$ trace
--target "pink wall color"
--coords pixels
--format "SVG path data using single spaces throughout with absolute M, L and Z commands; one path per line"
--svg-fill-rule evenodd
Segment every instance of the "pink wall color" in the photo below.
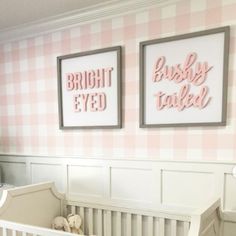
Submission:
M 209 0 L 183 0 L 175 4 L 160 8 L 155 8 L 139 13 L 108 19 L 66 30 L 37 37 L 5 44 L 0 46 L 0 153 L 9 154 L 44 155 L 75 156 L 81 157 L 130 158 L 188 160 L 222 160 L 231 161 L 236 160 L 236 81 L 235 46 L 236 2 L 231 0 L 219 0 L 215 1 Z M 138 47 L 140 41 L 212 28 L 226 25 L 231 25 L 231 34 L 228 100 L 228 118 L 226 127 L 206 127 L 139 129 L 139 70 L 138 66 L 139 56 Z M 123 57 L 124 76 L 123 81 L 123 120 L 124 128 L 120 130 L 83 130 L 61 131 L 58 127 L 56 57 L 60 55 L 113 46 L 120 45 L 124 46 Z

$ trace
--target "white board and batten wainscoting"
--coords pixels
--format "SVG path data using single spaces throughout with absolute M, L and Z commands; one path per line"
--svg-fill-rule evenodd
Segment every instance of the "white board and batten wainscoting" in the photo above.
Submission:
M 120 159 L 90 159 L 49 157 L 19 156 L 1 155 L 0 158 L 2 181 L 18 186 L 33 183 L 37 183 L 45 181 L 54 181 L 59 191 L 66 192 L 69 200 L 74 201 L 92 202 L 98 204 L 113 205 L 123 207 L 130 207 L 140 209 L 149 209 L 153 210 L 167 206 L 182 208 L 183 210 L 204 205 L 211 199 L 220 196 L 222 200 L 224 224 L 224 236 L 235 236 L 236 228 L 236 179 L 232 173 L 235 163 L 187 162 L 164 161 Z

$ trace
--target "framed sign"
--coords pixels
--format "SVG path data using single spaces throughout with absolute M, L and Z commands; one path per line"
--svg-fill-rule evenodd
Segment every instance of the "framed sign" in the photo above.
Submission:
M 59 121 L 60 129 L 83 128 L 121 128 L 121 46 L 108 48 L 61 56 L 57 58 L 58 77 Z
M 229 45 L 229 27 L 222 27 L 220 28 L 182 35 L 142 42 L 140 44 L 140 127 L 156 127 L 179 126 L 195 126 L 218 125 L 226 125 L 227 82 Z

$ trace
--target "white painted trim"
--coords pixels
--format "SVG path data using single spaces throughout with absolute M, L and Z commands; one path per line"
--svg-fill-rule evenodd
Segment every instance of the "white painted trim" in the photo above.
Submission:
M 5 190 L 4 191 L 5 193 L 6 191 L 9 195 L 13 197 L 17 196 L 21 196 L 22 194 L 26 194 L 39 191 L 46 190 L 50 190 L 53 195 L 58 199 L 60 200 L 64 200 L 65 199 L 65 195 L 61 193 L 58 192 L 56 188 L 54 183 L 52 182 L 46 182 L 42 183 L 32 184 L 30 186 L 30 189 L 29 186 L 27 186 L 15 187 L 11 189 Z
M 235 163 L 221 162 L 208 162 L 176 161 L 135 159 L 136 158 L 131 159 L 121 158 L 122 159 L 115 158 L 111 159 L 107 158 L 100 159 L 92 158 L 80 158 L 79 156 L 75 157 L 35 156 L 14 155 L 14 156 L 0 154 L 0 164 L 8 163 L 6 164 L 15 163 L 26 164 L 26 172 L 31 172 L 31 164 L 62 166 L 63 171 L 62 176 L 63 188 L 67 196 L 67 200 L 74 201 L 92 202 L 96 204 L 109 204 L 112 206 L 127 207 L 140 208 L 141 203 L 143 208 L 148 210 L 153 209 L 157 209 L 166 205 L 161 203 L 161 180 L 160 176 L 162 170 L 169 171 L 187 172 L 196 173 L 211 173 L 217 182 L 215 193 L 216 198 L 223 197 L 222 204 L 225 196 L 224 175 L 226 173 L 230 174 Z M 151 184 L 154 186 L 152 202 L 151 203 L 143 201 L 140 203 L 132 200 L 132 205 L 130 200 L 115 201 L 114 199 L 110 199 L 110 177 L 109 173 L 111 168 L 130 168 L 135 169 L 140 169 L 140 168 L 149 170 L 152 169 Z M 99 197 L 78 195 L 72 195 L 72 193 L 68 191 L 68 183 L 69 179 L 68 174 L 68 168 L 71 166 L 99 166 L 104 168 L 103 185 L 103 198 Z M 236 210 L 229 211 L 227 210 L 222 213 L 224 221 L 232 222 L 236 222 Z M 32 180 L 31 173 L 27 173 L 26 183 L 31 183 Z M 193 210 L 188 207 L 186 207 L 186 211 Z M 175 208 L 174 204 L 170 206 Z
M 121 206 L 117 207 L 116 205 L 100 204 L 88 203 L 79 201 L 67 201 L 66 204 L 69 205 L 82 207 L 89 208 L 99 209 L 103 210 L 114 211 L 116 212 L 121 211 L 123 213 L 129 213 L 137 215 L 152 216 L 159 218 L 167 218 L 184 221 L 191 221 L 191 217 L 193 212 L 194 212 L 194 209 L 190 209 L 186 210 L 185 208 L 179 207 L 168 206 L 159 208 L 154 211 L 150 209 L 142 209 L 142 210 L 129 207 L 123 207 Z
M 203 165 L 201 164 L 209 165 L 207 164 L 218 165 L 225 165 L 227 166 L 236 165 L 236 161 L 211 161 L 201 160 L 197 161 L 193 160 L 164 160 L 153 158 L 146 158 L 124 157 L 119 157 L 121 156 L 113 157 L 99 157 L 101 156 L 95 157 L 91 157 L 69 156 L 63 156 L 53 155 L 55 156 L 37 155 L 9 153 L 3 154 L 5 153 L 0 153 L 0 162 L 6 162 L 23 163 L 30 158 L 31 162 L 38 161 L 40 161 L 40 163 L 45 163 L 45 162 L 54 164 L 57 163 L 66 163 L 69 159 L 71 164 L 76 163 L 77 163 L 78 158 L 81 162 L 81 160 L 85 160 L 87 165 L 88 161 L 119 161 L 144 162 L 148 163 L 152 162 L 157 163 L 173 163 L 192 164 L 196 164 Z M 16 162 L 16 158 L 18 158 L 17 160 Z
M 75 234 L 60 231 L 36 226 L 23 224 L 10 221 L 2 220 L 0 220 L 0 227 L 2 227 L 4 229 L 9 229 L 14 232 L 22 232 L 22 235 L 29 235 L 27 234 L 34 235 L 38 235 L 57 236 L 74 236 Z M 83 236 L 82 234 L 81 236 Z
M 180 0 L 128 0 L 120 2 L 115 0 L 108 3 L 99 4 L 92 7 L 87 8 L 80 10 L 71 11 L 70 13 L 62 14 L 58 15 L 54 17 L 46 18 L 42 20 L 34 22 L 11 28 L 7 28 L 3 30 L 0 30 L 0 43 L 4 43 L 9 42 L 16 40 L 37 36 L 56 31 L 66 29 L 72 27 L 89 23 L 103 19 L 110 18 L 131 13 L 139 12 L 145 10 L 154 6 L 158 6 L 160 7 L 175 3 Z

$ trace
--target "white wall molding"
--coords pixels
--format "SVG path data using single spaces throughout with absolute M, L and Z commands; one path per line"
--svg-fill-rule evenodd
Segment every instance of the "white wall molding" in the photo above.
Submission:
M 211 161 L 199 159 L 200 160 L 184 160 L 158 159 L 149 157 L 148 159 L 146 158 L 139 158 L 131 157 L 117 156 L 111 157 L 101 156 L 85 157 L 77 156 L 49 155 L 41 155 L 27 154 L 7 153 L 0 153 L 0 161 L 3 160 L 16 160 L 15 158 L 21 158 L 17 160 L 19 161 L 19 162 L 25 160 L 23 159 L 32 158 L 45 158 L 52 161 L 53 163 L 53 159 L 63 160 L 67 160 L 70 159 L 71 161 L 79 159 L 82 160 L 99 160 L 106 161 L 104 160 L 119 161 L 131 161 L 135 162 L 136 161 L 143 162 L 174 163 L 180 163 L 199 164 L 203 164 L 208 165 L 206 164 L 227 165 L 236 165 L 236 161 L 225 161 L 221 160 L 217 161 L 218 160 Z
M 110 3 L 100 4 L 85 9 L 72 11 L 69 13 L 57 15 L 58 16 L 42 19 L 43 20 L 25 24 L 11 28 L 7 28 L 0 31 L 0 43 L 4 43 L 27 38 L 37 36 L 48 33 L 84 24 L 89 23 L 103 19 L 110 18 L 131 13 L 139 12 L 155 6 L 159 6 L 161 7 L 178 2 L 179 0 L 127 0 L 122 2 L 118 1 L 111 1 Z
M 152 197 L 146 199 L 144 195 L 140 194 L 136 200 L 153 204 L 157 206 L 161 204 L 187 205 L 191 206 L 192 203 L 197 206 L 205 198 L 199 198 L 193 195 L 193 199 L 185 198 L 186 202 L 182 202 L 183 198 L 181 195 L 185 188 L 191 188 L 193 183 L 195 188 L 205 194 L 206 190 L 206 197 L 221 197 L 223 205 L 228 211 L 234 211 L 236 206 L 236 192 L 229 189 L 236 189 L 236 179 L 232 174 L 232 170 L 236 163 L 227 163 L 185 162 L 150 160 L 121 159 L 77 158 L 41 156 L 8 155 L 0 154 L 0 165 L 3 170 L 3 176 L 5 181 L 10 183 L 19 185 L 32 183 L 36 183 L 42 181 L 55 181 L 60 189 L 64 191 L 70 192 L 70 187 L 76 189 L 77 182 L 86 177 L 97 179 L 97 183 L 103 190 L 94 186 L 94 193 L 92 188 L 81 195 L 100 195 L 107 198 L 136 198 L 135 194 L 125 195 L 121 195 L 118 189 L 111 188 L 119 182 L 127 182 L 118 177 L 123 175 L 131 179 L 136 175 L 137 182 L 141 182 L 155 186 L 155 190 L 147 188 L 146 191 L 150 193 Z M 177 195 L 179 193 L 179 199 L 171 199 Z M 71 178 L 75 178 L 75 182 L 71 183 Z M 168 188 L 171 185 L 175 186 L 176 183 L 177 187 Z M 129 191 L 128 184 L 126 191 Z M 184 185 L 179 183 L 184 182 Z M 209 185 L 212 185 L 210 190 Z
M 225 235 L 234 235 L 227 232 L 235 232 L 236 228 L 236 179 L 231 172 L 236 163 L 220 162 L 212 162 L 170 161 L 127 159 L 113 159 L 57 157 L 40 156 L 8 155 L 0 154 L 0 164 L 3 180 L 9 184 L 22 185 L 41 182 L 54 181 L 59 191 L 66 192 L 68 199 L 72 201 L 92 202 L 95 204 L 103 204 L 121 207 L 129 207 L 154 210 L 171 206 L 174 210 L 180 208 L 187 212 L 202 205 L 210 199 L 221 197 L 222 203 Z

